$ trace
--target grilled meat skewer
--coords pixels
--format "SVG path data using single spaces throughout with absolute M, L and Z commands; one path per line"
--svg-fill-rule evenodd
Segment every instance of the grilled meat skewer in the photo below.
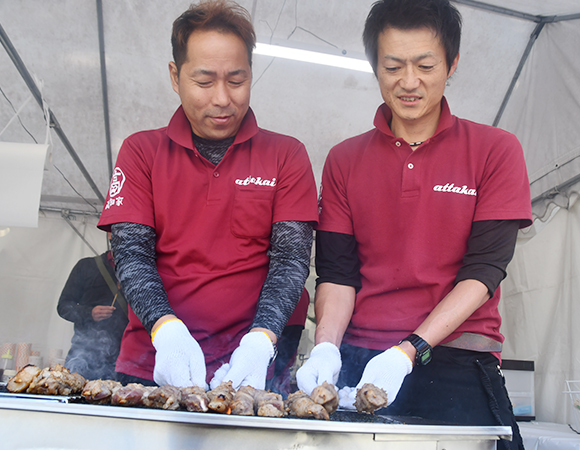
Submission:
M 305 392 L 299 390 L 290 394 L 289 394 L 285 402 L 284 401 L 286 410 L 291 416 L 302 418 L 312 417 L 316 419 L 320 419 L 329 420 L 329 414 L 323 406 L 314 402 Z
M 280 394 L 263 390 L 256 390 L 254 398 L 254 408 L 258 416 L 265 417 L 282 417 L 286 415 L 284 400 Z
M 209 410 L 219 413 L 223 413 L 228 414 L 231 410 L 230 405 L 234 397 L 235 391 L 230 380 L 226 382 L 222 382 L 219 386 L 214 389 L 207 392 L 207 395 L 209 399 L 209 403 L 208 406 Z
M 112 396 L 122 387 L 122 384 L 116 381 L 110 380 L 103 380 L 100 379 L 96 380 L 87 381 L 82 391 L 82 395 L 87 402 L 95 404 L 110 404 Z
M 254 404 L 254 398 L 256 393 L 256 389 L 250 386 L 242 386 L 236 393 L 231 403 L 231 414 L 236 415 L 251 416 L 255 415 Z
M 163 385 L 163 386 L 155 388 L 151 391 L 147 398 L 151 403 L 151 407 L 160 409 L 171 410 L 176 410 L 180 408 L 181 394 L 181 388 L 169 385 Z
M 188 387 L 181 388 L 181 406 L 185 408 L 187 411 L 194 412 L 208 412 L 209 399 L 204 389 L 198 386 L 192 386 Z
M 357 391 L 355 403 L 355 407 L 359 413 L 366 413 L 373 414 L 375 410 L 386 407 L 388 402 L 387 393 L 382 389 L 370 383 L 366 383 L 359 389 Z
M 310 396 L 314 402 L 323 406 L 329 414 L 333 413 L 338 409 L 339 403 L 339 398 L 338 393 L 334 385 L 330 384 L 325 381 L 322 385 L 316 387 L 312 392 Z
M 9 392 L 16 393 L 24 392 L 28 388 L 30 384 L 33 380 L 41 371 L 41 369 L 33 365 L 28 365 L 23 368 L 13 377 L 8 381 L 6 387 Z
M 66 368 L 59 363 L 49 368 L 42 369 L 32 381 L 26 390 L 27 393 L 35 394 L 54 395 L 66 395 L 81 394 L 86 381 L 82 376 L 77 373 L 72 373 Z

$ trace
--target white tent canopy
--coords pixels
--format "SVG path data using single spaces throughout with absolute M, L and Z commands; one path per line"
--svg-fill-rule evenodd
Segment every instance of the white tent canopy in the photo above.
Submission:
M 5 51 L 0 51 L 0 120 L 1 142 L 45 143 L 47 115 L 53 130 L 42 185 L 39 228 L 12 227 L 7 234 L 0 222 L 0 304 L 4 312 L 0 319 L 0 342 L 30 342 L 45 353 L 51 348 L 68 349 L 72 325 L 56 316 L 55 306 L 67 276 L 77 259 L 106 249 L 106 236 L 95 228 L 116 155 L 124 138 L 135 131 L 165 126 L 180 101 L 170 86 L 167 64 L 171 59 L 170 32 L 173 20 L 188 6 L 188 1 L 142 2 L 134 0 L 26 0 L 0 3 L 0 36 Z M 464 22 L 460 61 L 445 93 L 456 116 L 500 127 L 516 134 L 524 147 L 536 217 L 543 219 L 522 235 L 504 289 L 502 308 L 506 341 L 504 357 L 536 361 L 536 416 L 542 420 L 568 422 L 567 399 L 562 393 L 565 379 L 580 378 L 580 350 L 572 344 L 579 336 L 580 310 L 574 305 L 580 244 L 575 237 L 580 215 L 576 200 L 580 169 L 580 59 L 580 3 L 576 0 L 455 0 Z M 373 74 L 254 54 L 252 104 L 261 127 L 295 136 L 306 144 L 318 181 L 328 149 L 343 139 L 368 130 L 381 97 Z M 372 1 L 240 0 L 252 15 L 259 42 L 363 59 L 362 28 Z

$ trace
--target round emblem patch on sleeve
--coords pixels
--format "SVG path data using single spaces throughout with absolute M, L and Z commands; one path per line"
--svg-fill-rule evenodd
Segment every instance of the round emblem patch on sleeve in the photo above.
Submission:
M 112 198 L 119 194 L 121 191 L 126 178 L 122 171 L 119 167 L 115 167 L 114 172 L 112 176 L 109 192 L 109 196 Z

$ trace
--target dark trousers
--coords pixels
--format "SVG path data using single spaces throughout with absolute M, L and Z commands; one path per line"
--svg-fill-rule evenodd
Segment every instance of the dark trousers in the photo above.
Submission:
M 396 416 L 408 416 L 417 417 L 443 424 L 490 426 L 511 426 L 513 434 L 512 441 L 499 440 L 498 449 L 523 449 L 523 443 L 506 388 L 504 379 L 499 367 L 499 361 L 491 354 L 438 346 L 434 348 L 432 361 L 427 366 L 415 366 L 412 372 L 405 379 L 395 401 L 380 413 Z M 367 361 L 381 352 L 343 344 L 341 348 L 342 360 L 342 368 L 338 382 L 338 387 L 358 385 Z

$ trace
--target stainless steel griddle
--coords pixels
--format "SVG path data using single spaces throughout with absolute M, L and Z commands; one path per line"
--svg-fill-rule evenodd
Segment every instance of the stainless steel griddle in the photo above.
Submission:
M 335 449 L 339 450 L 370 449 L 401 450 L 487 450 L 496 448 L 496 443 L 499 438 L 511 439 L 511 427 L 484 427 L 425 424 L 418 419 L 393 418 L 386 416 L 368 416 L 346 411 L 337 411 L 330 422 L 310 419 L 252 417 L 123 407 L 77 403 L 77 399 L 57 396 L 36 396 L 0 393 L 0 426 L 2 433 L 0 449 L 81 449 L 85 450 L 117 448 L 142 450 L 153 449 L 261 449 Z M 355 422 L 356 417 L 365 420 Z

